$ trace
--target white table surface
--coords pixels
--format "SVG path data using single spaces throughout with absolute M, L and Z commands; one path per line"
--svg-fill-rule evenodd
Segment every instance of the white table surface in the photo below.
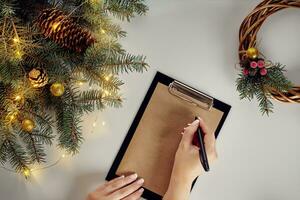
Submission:
M 300 124 L 300 105 L 287 105 L 275 103 L 276 112 L 269 117 L 262 117 L 258 110 L 257 102 L 240 101 L 235 86 L 235 79 L 238 72 L 233 68 L 237 61 L 238 33 L 239 26 L 243 19 L 259 1 L 255 0 L 195 0 L 185 1 L 179 0 L 159 1 L 149 1 L 150 12 L 145 16 L 136 18 L 129 24 L 124 22 L 123 27 L 128 33 L 128 37 L 121 42 L 131 52 L 146 55 L 151 68 L 145 74 L 133 74 L 121 76 L 127 84 L 121 89 L 126 100 L 122 109 L 108 109 L 103 112 L 98 111 L 84 117 L 83 130 L 86 139 L 79 154 L 71 158 L 66 158 L 56 166 L 46 170 L 34 172 L 30 181 L 24 181 L 23 177 L 0 170 L 0 200 L 83 200 L 88 192 L 104 181 L 105 177 L 147 90 L 157 70 L 183 81 L 212 95 L 232 105 L 232 109 L 226 122 L 221 131 L 217 146 L 219 157 L 211 172 L 201 177 L 195 186 L 190 199 L 217 200 L 229 199 L 234 200 L 295 200 L 300 199 Z M 299 53 L 300 11 L 295 9 L 289 9 L 271 17 L 263 27 L 259 35 L 260 47 L 266 56 L 273 60 L 287 65 L 287 76 L 296 83 L 300 84 L 300 60 Z M 54 149 L 49 151 L 49 158 L 55 160 L 61 153 Z M 97 123 L 95 128 L 91 125 L 96 119 Z M 105 126 L 101 125 L 105 121 Z

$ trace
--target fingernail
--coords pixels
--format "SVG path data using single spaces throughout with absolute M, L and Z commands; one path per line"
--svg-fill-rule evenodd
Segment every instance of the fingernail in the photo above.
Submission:
M 138 192 L 140 193 L 143 193 L 144 191 L 144 189 L 142 188 L 141 189 L 140 188 Z
M 144 183 L 144 179 L 141 179 L 137 180 L 137 183 L 140 184 Z
M 200 122 L 200 120 L 199 119 L 195 120 L 192 124 L 193 125 L 198 125 Z
M 132 174 L 127 177 L 132 180 L 138 179 L 136 178 L 138 177 L 136 173 Z
M 190 123 L 186 124 L 189 126 L 192 124 Z
M 126 176 L 122 175 L 118 178 L 124 178 Z

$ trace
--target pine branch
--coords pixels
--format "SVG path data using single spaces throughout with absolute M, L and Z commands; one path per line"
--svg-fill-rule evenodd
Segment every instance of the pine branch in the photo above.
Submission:
M 36 162 L 38 163 L 45 162 L 45 157 L 46 155 L 43 148 L 42 144 L 39 140 L 42 138 L 45 139 L 43 138 L 45 137 L 40 137 L 41 135 L 37 132 L 34 134 L 22 131 L 20 131 L 19 134 L 20 136 L 23 140 L 26 145 L 27 152 L 30 158 L 30 163 L 33 164 Z M 40 135 L 39 136 L 39 138 L 37 140 L 36 135 Z
M 0 164 L 4 165 L 6 163 L 7 159 L 7 149 L 5 145 L 7 141 L 6 140 L 4 136 L 5 134 L 1 129 L 0 136 Z
M 23 170 L 28 168 L 29 160 L 28 155 L 27 157 L 26 152 L 22 146 L 20 146 L 15 140 L 8 139 L 5 144 L 7 153 L 7 156 L 9 160 L 11 165 L 16 171 L 21 172 Z
M 257 90 L 256 95 L 257 99 L 259 102 L 259 104 L 260 110 L 263 115 L 266 114 L 268 115 L 273 112 L 273 104 L 270 100 L 271 98 L 270 94 L 262 84 L 260 90 Z
M 99 90 L 91 90 L 89 91 L 85 91 L 80 94 L 80 99 L 77 101 L 81 104 L 84 105 L 88 104 L 93 106 L 94 107 L 92 108 L 103 109 L 107 106 L 119 108 L 122 104 L 122 100 L 120 96 L 114 93 L 106 94 L 103 91 Z
M 59 137 L 59 147 L 63 148 L 64 149 L 68 152 L 74 154 L 78 152 L 83 139 L 81 131 L 81 126 L 79 125 L 81 122 L 80 118 L 81 116 L 74 110 L 70 107 L 66 105 L 62 105 L 61 109 L 56 111 L 57 115 L 57 122 Z
M 22 69 L 17 63 L 7 62 L 4 60 L 5 61 L 0 61 L 0 81 L 7 84 L 11 83 L 15 80 L 22 78 L 23 78 L 23 73 Z
M 106 80 L 106 76 L 109 72 L 106 73 L 101 70 L 92 69 L 94 68 L 91 66 L 83 66 L 77 70 L 79 71 L 77 72 L 81 72 L 85 81 L 86 79 L 89 83 L 89 85 L 91 85 L 95 84 L 99 86 L 104 90 L 108 90 L 113 91 L 115 92 L 119 90 L 120 86 L 123 85 L 123 82 L 116 77 L 112 77 L 109 81 Z
M 147 70 L 148 64 L 144 62 L 146 58 L 143 56 L 136 56 L 129 54 L 123 54 L 125 55 L 118 56 L 114 56 L 108 59 L 108 61 L 102 65 L 102 68 L 114 74 L 117 74 L 127 72 L 125 73 L 132 72 L 139 72 L 141 73 Z
M 135 15 L 143 15 L 148 11 L 148 7 L 145 5 L 143 0 L 105 0 L 104 5 L 104 10 L 106 10 L 114 16 L 120 19 L 121 20 L 125 20 L 130 21 L 131 18 L 135 17 Z

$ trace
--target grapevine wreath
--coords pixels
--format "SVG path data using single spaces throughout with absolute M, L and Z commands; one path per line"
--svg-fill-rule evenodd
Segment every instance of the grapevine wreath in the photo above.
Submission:
M 237 89 L 240 94 L 241 99 L 247 98 L 247 99 L 252 100 L 255 96 L 258 100 L 260 109 L 263 114 L 269 114 L 273 109 L 273 105 L 271 101 L 272 98 L 285 103 L 300 103 L 300 86 L 295 86 L 284 76 L 283 72 L 285 71 L 283 65 L 279 63 L 274 63 L 266 59 L 263 55 L 257 48 L 256 37 L 257 39 L 257 34 L 264 22 L 269 16 L 278 11 L 288 8 L 300 8 L 300 1 L 294 0 L 264 0 L 245 18 L 240 27 L 239 34 L 239 56 L 241 72 L 237 80 Z

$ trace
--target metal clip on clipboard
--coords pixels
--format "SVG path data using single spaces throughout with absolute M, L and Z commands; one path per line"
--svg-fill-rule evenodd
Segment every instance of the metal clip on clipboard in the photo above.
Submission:
M 214 100 L 213 98 L 195 89 L 180 82 L 176 80 L 169 84 L 169 89 L 168 89 L 170 93 L 171 94 L 179 98 L 189 102 L 193 104 L 206 110 L 210 110 L 212 108 Z

